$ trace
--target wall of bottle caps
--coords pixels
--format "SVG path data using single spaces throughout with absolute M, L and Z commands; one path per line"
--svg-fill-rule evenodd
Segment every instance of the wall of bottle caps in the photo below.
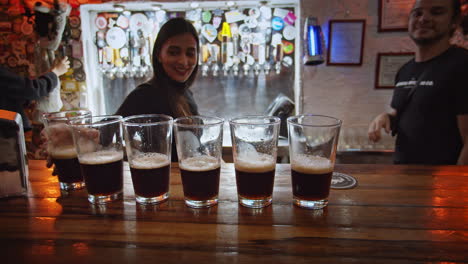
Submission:
M 36 6 L 42 7 L 51 14 L 55 12 L 59 13 L 64 11 L 62 10 L 58 11 L 54 10 L 52 4 L 41 1 L 37 1 L 30 3 L 32 1 L 0 0 L 0 63 L 19 75 L 34 78 L 47 71 L 50 67 L 52 62 L 53 56 L 68 56 L 71 63 L 71 70 L 61 77 L 61 97 L 64 105 L 64 109 L 75 109 L 80 107 L 80 91 L 84 89 L 85 81 L 85 75 L 82 62 L 83 52 L 81 38 L 81 24 L 79 10 L 79 4 L 69 4 L 71 10 L 66 22 L 66 26 L 61 37 L 61 42 L 58 50 L 53 55 L 48 52 L 47 42 L 42 39 L 50 40 L 56 37 L 52 35 L 48 36 L 43 36 L 41 28 L 50 28 L 52 25 L 46 25 L 43 20 L 38 19 L 39 15 L 46 14 L 40 12 Z
M 99 68 L 104 75 L 110 79 L 119 78 L 138 78 L 151 75 L 151 53 L 153 44 L 160 27 L 170 18 L 182 16 L 191 21 L 200 35 L 200 48 L 199 60 L 202 76 L 234 75 L 247 75 L 251 72 L 258 76 L 262 71 L 266 74 L 273 72 L 279 74 L 284 66 L 290 68 L 294 66 L 296 48 L 295 43 L 299 31 L 296 27 L 297 16 L 293 7 L 270 7 L 264 4 L 254 7 L 198 8 L 174 11 L 161 9 L 157 10 L 123 10 L 108 12 L 97 12 L 94 17 L 94 43 L 96 47 Z

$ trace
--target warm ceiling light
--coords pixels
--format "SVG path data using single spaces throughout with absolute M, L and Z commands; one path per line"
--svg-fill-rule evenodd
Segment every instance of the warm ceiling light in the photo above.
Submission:
M 233 1 L 228 1 L 227 4 L 227 6 L 231 7 L 235 5 L 235 2 Z
M 190 7 L 193 8 L 198 8 L 199 7 L 199 3 L 197 2 L 191 2 Z

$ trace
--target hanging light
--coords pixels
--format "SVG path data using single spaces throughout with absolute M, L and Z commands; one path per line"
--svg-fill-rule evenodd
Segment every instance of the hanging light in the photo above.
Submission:
M 324 62 L 324 53 L 325 55 L 324 49 L 325 47 L 323 35 L 320 25 L 316 17 L 307 17 L 305 22 L 304 33 L 304 54 L 303 61 L 304 65 L 318 65 Z

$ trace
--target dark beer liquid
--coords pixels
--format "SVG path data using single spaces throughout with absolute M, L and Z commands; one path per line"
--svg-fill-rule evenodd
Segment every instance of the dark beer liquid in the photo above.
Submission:
M 123 160 L 119 160 L 117 161 L 108 163 L 100 164 L 86 164 L 80 163 L 81 167 L 82 173 L 84 177 L 88 193 L 94 195 L 108 195 L 113 194 L 117 192 L 122 191 L 123 187 Z
M 313 201 L 326 199 L 329 195 L 331 181 L 332 175 L 332 171 L 326 173 L 320 174 L 309 174 L 298 172 L 292 169 L 292 179 L 293 195 L 296 199 Z
M 136 195 L 149 198 L 154 197 L 160 196 L 168 192 L 169 188 L 170 165 L 169 165 L 158 168 L 152 169 L 148 169 L 134 168 L 130 167 L 133 184 Z
M 81 173 L 80 165 L 77 157 L 67 159 L 53 158 L 52 156 L 52 160 L 55 165 L 55 169 L 58 175 L 59 182 L 70 183 L 82 182 L 83 181 L 83 177 Z
M 202 171 L 197 171 L 185 170 L 180 168 L 183 185 L 184 194 L 187 199 L 192 200 L 210 200 L 216 198 L 218 194 L 219 187 L 220 171 L 220 167 L 212 170 Z
M 235 169 L 238 195 L 246 199 L 250 199 L 257 200 L 264 199 L 268 198 L 272 196 L 274 181 L 275 170 L 270 171 L 266 172 L 246 172 Z

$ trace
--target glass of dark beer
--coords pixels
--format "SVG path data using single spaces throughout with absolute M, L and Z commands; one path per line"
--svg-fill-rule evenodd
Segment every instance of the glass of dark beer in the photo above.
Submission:
M 175 119 L 174 124 L 175 137 L 184 194 L 184 197 L 186 205 L 193 208 L 211 207 L 218 203 L 218 198 L 220 175 L 220 168 L 222 152 L 223 119 L 215 117 L 203 116 L 188 116 Z
M 287 118 L 288 128 L 289 144 L 293 197 L 293 203 L 298 206 L 309 209 L 321 209 L 327 206 L 332 176 L 334 168 L 339 133 L 342 121 L 336 118 L 327 116 L 306 114 Z
M 139 204 L 152 204 L 164 202 L 169 198 L 169 186 L 171 158 L 173 118 L 167 115 L 149 114 L 147 115 L 141 115 L 131 116 L 124 118 L 123 123 L 127 154 L 136 200 Z
M 252 208 L 262 208 L 271 204 L 274 183 L 277 152 L 278 136 L 280 125 L 280 118 L 271 116 L 246 116 L 235 118 L 230 120 L 230 125 L 233 150 L 238 197 L 239 203 L 244 206 Z
M 75 146 L 73 141 L 72 130 L 68 123 L 70 118 L 79 117 L 87 117 L 91 116 L 91 112 L 87 110 L 78 110 L 74 111 L 66 111 L 60 112 L 44 113 L 42 117 L 47 138 L 47 150 L 53 163 L 55 164 L 55 170 L 58 176 L 59 183 L 61 190 L 71 190 L 82 189 L 85 185 L 85 183 L 80 169 Z
M 88 193 L 88 201 L 94 204 L 100 204 L 110 202 L 117 199 L 122 198 L 123 188 L 123 157 L 122 134 L 122 116 L 94 116 L 90 117 L 76 118 L 70 121 L 73 133 L 73 137 L 77 151 L 78 158 Z

